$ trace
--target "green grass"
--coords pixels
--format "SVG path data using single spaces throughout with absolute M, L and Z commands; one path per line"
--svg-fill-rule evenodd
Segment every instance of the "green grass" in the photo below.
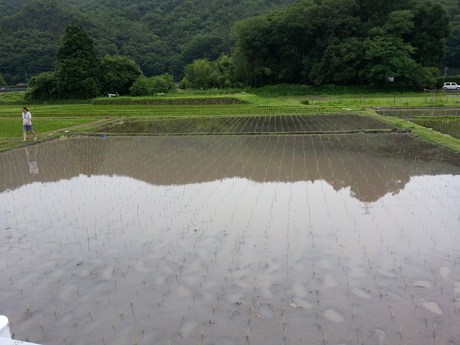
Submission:
M 12 103 L 24 103 L 24 100 L 25 92 L 4 92 L 0 93 L 0 104 L 2 104 L 7 103 L 5 104 Z
M 375 118 L 389 123 L 402 130 L 406 130 L 410 132 L 415 136 L 419 138 L 438 145 L 445 147 L 454 151 L 460 153 L 460 140 L 448 135 L 435 131 L 431 130 L 431 129 L 417 124 L 413 122 L 402 119 L 397 117 L 387 116 L 378 115 L 375 111 L 371 110 L 366 110 L 365 112 L 368 116 L 375 117 Z
M 98 120 L 94 118 L 68 118 L 62 119 L 48 118 L 44 118 L 39 120 L 34 119 L 33 124 L 33 128 L 36 133 L 43 136 L 43 133 L 47 133 L 77 126 L 94 122 Z M 22 119 L 5 119 L 0 118 L 0 127 L 1 125 L 0 139 L 7 139 L 18 138 L 22 136 Z
M 40 105 L 28 106 L 34 118 L 47 117 L 95 117 L 128 116 L 141 117 L 146 116 L 150 117 L 191 116 L 209 116 L 242 115 L 275 114 L 307 113 L 328 112 L 337 112 L 336 107 L 317 106 L 319 107 L 301 105 L 297 102 L 290 103 L 284 102 L 274 101 L 270 104 L 257 103 L 222 105 L 218 104 L 202 105 L 164 104 L 160 105 L 144 104 L 85 104 L 63 105 Z M 20 108 L 9 105 L 7 106 L 0 106 L 1 116 L 5 118 L 20 117 L 21 112 Z
M 129 119 L 181 118 L 200 117 L 245 117 L 283 115 L 297 116 L 304 115 L 351 113 L 378 118 L 403 130 L 409 130 L 416 136 L 460 152 L 460 140 L 405 120 L 404 115 L 384 116 L 377 115 L 372 109 L 392 107 L 403 108 L 429 108 L 440 107 L 446 109 L 460 109 L 460 95 L 428 92 L 424 93 L 395 92 L 389 93 L 363 88 L 348 89 L 332 87 L 312 88 L 313 87 L 293 86 L 268 87 L 253 94 L 240 90 L 215 90 L 208 92 L 182 91 L 162 97 L 131 97 L 101 98 L 83 101 L 66 101 L 65 103 L 27 104 L 23 102 L 23 93 L 0 94 L 0 139 L 3 143 L 0 147 L 0 151 L 14 146 L 4 144 L 13 138 L 20 137 L 22 133 L 21 107 L 26 105 L 32 113 L 34 128 L 39 135 L 39 140 L 60 135 L 65 128 L 73 134 L 95 135 L 101 127 L 101 122 Z M 225 98 L 238 99 L 243 104 L 216 104 L 216 100 Z M 159 100 L 172 104 L 153 104 Z M 435 110 L 424 110 L 428 114 L 433 114 Z M 183 104 L 184 100 L 189 103 L 197 102 L 201 104 Z M 205 104 L 209 98 L 209 104 Z

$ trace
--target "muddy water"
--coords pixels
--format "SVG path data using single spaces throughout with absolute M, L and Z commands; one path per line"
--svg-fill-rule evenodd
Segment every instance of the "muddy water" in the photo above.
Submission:
M 18 339 L 47 344 L 242 344 L 401 344 L 460 343 L 460 164 L 459 157 L 406 136 L 388 135 L 182 137 L 65 139 L 0 154 L 1 312 L 9 317 L 12 330 Z

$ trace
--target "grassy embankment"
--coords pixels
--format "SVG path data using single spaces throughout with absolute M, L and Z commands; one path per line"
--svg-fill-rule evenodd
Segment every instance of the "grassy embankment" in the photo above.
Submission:
M 460 95 L 435 92 L 423 93 L 364 93 L 362 89 L 351 90 L 348 94 L 345 90 L 335 88 L 327 95 L 303 87 L 278 89 L 276 87 L 244 92 L 232 89 L 232 93 L 222 94 L 218 91 L 171 94 L 165 97 L 148 97 L 132 98 L 128 97 L 108 98 L 100 98 L 84 102 L 80 101 L 70 101 L 64 103 L 36 104 L 27 104 L 33 116 L 34 128 L 39 135 L 39 141 L 71 135 L 101 135 L 100 129 L 107 124 L 128 119 L 141 119 L 220 116 L 258 116 L 300 114 L 354 113 L 375 118 L 389 123 L 402 130 L 410 131 L 413 135 L 460 152 L 460 140 L 397 117 L 378 115 L 373 109 L 388 107 L 440 107 L 445 108 L 454 107 L 460 110 Z M 21 135 L 21 107 L 25 104 L 21 93 L 15 94 L 0 94 L 0 121 L 2 130 L 0 136 L 0 151 L 23 145 L 19 140 Z M 305 91 L 311 91 L 307 96 Z

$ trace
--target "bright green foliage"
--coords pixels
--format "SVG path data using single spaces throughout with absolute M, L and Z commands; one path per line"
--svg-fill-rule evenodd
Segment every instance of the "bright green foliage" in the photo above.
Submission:
M 129 93 L 129 89 L 136 80 L 141 74 L 141 72 L 134 61 L 124 56 L 106 56 L 101 62 L 101 91 L 104 93 L 117 93 L 121 95 L 126 95 Z
M 239 87 L 243 87 L 243 84 L 236 82 L 235 66 L 232 58 L 226 55 L 221 55 L 217 60 L 213 62 L 214 70 L 213 76 L 216 86 L 216 87 L 223 88 Z
M 214 71 L 212 66 L 210 62 L 206 59 L 199 59 L 201 60 L 196 60 L 185 68 L 185 83 L 190 86 L 194 88 L 201 89 L 211 88 L 213 85 L 211 77 Z
M 61 40 L 61 44 L 58 49 L 57 58 L 57 69 L 56 69 L 59 93 L 61 98 L 68 99 L 84 99 L 96 97 L 99 93 L 100 77 L 100 62 L 97 57 L 96 51 L 94 47 L 93 41 L 86 33 L 81 26 L 70 24 L 66 29 L 64 34 Z
M 414 52 L 414 48 L 410 45 L 406 43 L 399 37 L 390 35 L 382 30 L 376 30 L 376 34 L 365 40 L 366 55 L 366 59 L 369 63 L 368 71 L 368 77 L 371 83 L 380 83 L 384 82 L 390 77 L 399 77 L 410 78 L 412 70 L 415 69 L 416 63 L 410 56 Z
M 135 96 L 146 96 L 160 94 L 165 94 L 174 92 L 176 87 L 172 77 L 170 74 L 164 74 L 162 75 L 148 78 L 143 75 L 139 76 L 133 84 L 130 89 L 130 95 Z
M 181 82 L 181 88 L 207 89 L 208 88 L 220 88 L 243 87 L 242 83 L 236 81 L 237 77 L 234 63 L 232 58 L 226 55 L 221 55 L 216 61 L 211 62 L 206 59 L 195 60 L 192 64 L 187 65 L 185 69 L 185 76 Z
M 418 10 L 411 11 L 405 10 L 401 11 L 395 11 L 388 14 L 386 22 L 380 27 L 373 28 L 364 42 L 365 50 L 365 58 L 368 63 L 367 71 L 369 82 L 373 84 L 382 84 L 390 77 L 394 77 L 401 84 L 432 88 L 436 84 L 431 72 L 440 66 L 445 39 L 448 33 L 448 27 L 441 24 L 437 25 L 438 34 L 432 24 L 421 25 L 423 20 L 414 19 L 420 14 Z M 448 22 L 447 18 L 443 16 L 445 12 L 441 11 L 438 16 L 438 20 Z M 423 46 L 422 42 L 432 49 L 427 49 L 423 47 L 415 47 L 415 45 Z M 416 3 L 418 9 L 427 3 Z M 419 53 L 424 50 L 424 54 Z M 436 6 L 439 11 L 439 5 Z
M 159 76 L 155 76 L 150 78 L 151 82 L 151 87 L 152 87 L 151 91 L 153 95 L 160 93 L 167 94 L 165 93 L 170 93 L 175 91 L 175 84 L 171 75 L 166 73 Z
M 151 82 L 149 78 L 143 75 L 140 75 L 136 80 L 130 88 L 130 95 L 133 96 L 146 96 L 151 94 Z

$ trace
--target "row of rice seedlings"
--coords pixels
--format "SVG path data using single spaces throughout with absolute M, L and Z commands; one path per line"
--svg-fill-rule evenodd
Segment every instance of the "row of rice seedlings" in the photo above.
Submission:
M 374 129 L 389 129 L 394 127 L 381 121 L 366 117 L 353 114 L 344 114 L 340 115 L 334 114 L 326 115 L 322 115 L 282 115 L 260 116 L 238 117 L 215 117 L 211 118 L 197 117 L 190 118 L 158 119 L 151 121 L 146 120 L 138 121 L 122 121 L 108 127 L 99 129 L 98 131 L 118 133 L 154 133 L 158 134 L 205 133 L 285 133 L 308 132 L 343 131 L 350 131 Z
M 249 124 L 255 119 L 251 116 L 246 117 L 239 117 L 217 118 L 219 117 L 214 118 L 214 125 L 218 130 L 213 133 L 242 133 L 246 132 L 246 128 L 251 127 Z
M 436 245 L 436 238 L 443 235 L 437 230 L 435 238 L 430 225 L 427 227 L 428 223 L 419 218 L 417 224 L 415 224 L 414 220 L 408 218 L 406 219 L 398 219 L 396 230 L 401 232 L 401 241 L 405 237 L 407 240 L 407 248 L 411 248 L 411 237 L 407 234 L 403 234 L 403 231 L 412 228 L 416 226 L 418 230 L 418 236 L 423 237 L 423 234 L 428 237 L 430 242 L 434 240 L 433 250 Z M 404 294 L 411 294 L 413 302 L 415 306 L 414 312 L 417 308 L 419 300 L 413 296 L 417 296 L 417 291 L 416 293 L 412 287 L 408 293 L 408 280 L 410 283 L 410 279 L 406 278 L 407 271 L 411 271 L 410 269 L 405 271 L 401 269 L 405 266 L 406 262 L 397 262 L 396 258 L 394 261 L 394 269 L 404 276 Z M 417 200 L 422 205 L 425 210 L 422 214 L 432 216 L 432 206 L 437 207 L 434 205 L 430 206 L 432 198 L 427 199 L 428 202 L 424 202 L 410 191 L 408 200 Z M 425 258 L 424 265 L 424 270 L 433 272 L 434 282 L 433 287 L 440 291 L 441 296 L 443 293 L 443 286 L 439 289 L 437 286 L 437 278 L 435 273 L 436 269 L 427 267 L 427 261 Z M 404 206 L 410 205 L 402 200 L 400 204 Z M 416 279 L 416 276 L 412 275 L 411 279 Z M 409 207 L 406 207 L 407 211 L 411 211 Z M 433 308 L 438 308 L 435 303 Z M 431 234 L 427 231 L 431 228 Z M 439 310 L 433 309 L 435 313 Z M 419 250 L 417 256 L 421 254 Z M 426 317 L 425 318 L 425 324 L 427 324 Z M 423 250 L 427 252 L 430 250 Z M 410 215 L 410 212 L 406 213 Z M 445 235 L 450 236 L 447 233 Z M 392 211 L 393 215 L 394 211 Z M 423 303 L 424 307 L 425 303 Z
M 244 241 L 244 236 L 242 241 L 239 241 L 239 242 L 241 245 Z M 240 246 L 239 248 L 241 248 Z M 280 162 L 280 164 L 281 164 L 281 163 Z M 279 171 L 279 168 L 278 169 Z
M 238 104 L 226 105 L 175 105 L 171 104 L 167 105 L 121 105 L 107 104 L 105 105 L 59 105 L 49 106 L 37 105 L 32 109 L 34 117 L 72 117 L 76 115 L 79 117 L 102 117 L 125 116 L 139 116 L 140 112 L 149 116 L 161 117 L 182 116 L 246 115 L 253 115 L 262 114 L 267 115 L 296 114 L 326 112 L 337 111 L 337 108 L 329 107 L 279 106 L 252 106 Z M 10 118 L 18 116 L 18 109 L 4 109 L 2 112 L 2 118 Z
M 241 235 L 238 240 L 236 244 L 235 251 L 237 254 L 241 249 L 241 245 L 244 245 L 246 238 L 244 226 Z M 233 219 L 236 212 L 240 212 L 238 205 L 241 203 L 237 202 L 236 202 L 232 212 L 233 216 L 230 215 L 231 222 L 230 223 L 233 224 Z M 252 216 L 252 211 L 247 220 L 247 226 L 250 227 L 251 220 Z M 213 303 L 213 310 L 212 315 L 214 315 L 216 310 L 215 306 L 219 304 L 216 302 L 217 303 Z M 243 150 L 243 151 L 248 149 L 252 146 L 247 145 Z M 233 265 L 237 264 L 237 263 L 233 261 L 235 258 L 235 254 L 233 257 L 232 264 Z M 240 194 L 240 199 L 244 198 L 244 194 Z M 248 331 L 247 338 L 249 341 L 249 333 Z M 250 327 L 250 320 L 249 318 L 248 324 Z M 239 224 L 241 224 L 243 220 L 240 220 Z M 230 268 L 229 271 L 232 272 L 232 268 Z M 242 155 L 238 156 L 242 158 Z M 224 223 L 229 224 L 229 222 Z M 226 197 L 223 198 L 226 199 Z M 240 159 L 239 157 L 238 160 Z
M 414 118 L 410 120 L 415 123 L 423 126 L 429 128 L 431 128 L 439 132 L 452 136 L 452 137 L 460 139 L 460 118 L 454 118 L 451 117 L 447 118 L 430 119 L 420 118 Z
M 261 201 L 268 198 L 269 201 L 268 210 L 264 208 L 263 209 L 256 206 L 252 209 L 248 216 L 246 225 L 243 229 L 242 238 L 240 244 L 244 244 L 248 235 L 247 231 L 252 232 L 251 229 L 257 230 L 261 225 L 264 230 L 265 238 L 264 245 L 265 249 L 261 251 L 261 243 L 254 245 L 254 249 L 261 254 L 264 253 L 271 252 L 268 246 L 271 239 L 272 241 L 273 231 L 279 231 L 279 227 L 274 224 L 275 219 L 274 215 L 278 213 L 274 208 L 277 202 L 276 189 L 274 190 L 274 194 L 270 195 L 262 196 L 262 190 L 259 186 L 257 195 L 255 193 L 254 205 L 259 205 L 259 200 Z M 260 289 L 264 290 L 261 285 L 259 288 L 259 282 L 263 283 L 264 279 L 259 279 L 260 270 L 262 265 L 266 260 L 263 256 L 259 256 L 258 263 L 254 262 L 255 269 L 253 273 L 254 277 L 252 297 L 251 305 L 249 309 L 248 318 L 248 332 L 246 338 L 247 342 L 251 344 L 251 321 L 255 314 L 259 305 L 257 301 Z M 269 142 L 264 139 L 264 147 L 263 151 L 265 151 Z M 247 160 L 252 161 L 252 155 L 247 155 Z M 247 199 L 248 195 L 241 195 L 242 199 Z M 250 243 L 255 240 L 252 238 Z M 265 202 L 260 205 L 267 204 Z M 250 237 L 254 237 L 254 235 L 250 235 Z M 243 265 L 242 261 L 239 265 Z M 268 165 L 266 169 L 270 168 Z
M 372 268 L 372 265 L 369 265 L 370 268 Z M 364 250 L 364 247 L 363 248 Z M 365 256 L 366 256 L 366 255 L 365 254 Z M 396 267 L 395 266 L 395 268 L 396 268 Z
M 165 314 L 167 309 L 175 290 L 182 282 L 180 277 L 181 273 L 184 268 L 180 268 L 182 260 L 178 260 L 176 263 L 178 268 L 168 277 L 165 289 L 163 292 L 162 303 L 159 309 L 164 310 L 160 312 Z M 279 158 L 281 153 L 285 157 L 291 156 L 288 153 L 286 144 L 290 140 L 286 137 L 277 137 L 275 141 L 279 144 L 284 143 L 284 147 L 276 149 L 274 147 L 271 152 L 272 156 L 276 157 L 276 164 L 270 169 L 278 171 L 278 177 L 280 177 L 281 165 L 286 164 L 282 162 L 289 161 L 289 159 L 284 160 Z M 235 246 L 235 253 L 232 260 L 238 260 L 237 253 L 242 254 L 242 251 L 250 249 L 246 247 L 249 242 L 249 232 L 243 229 L 243 231 L 238 233 L 237 240 L 234 244 Z M 200 213 L 204 214 L 205 210 L 204 203 L 198 203 L 198 198 L 197 197 L 199 192 L 196 190 L 186 194 L 191 196 L 188 202 L 194 206 L 195 213 L 194 220 L 198 222 L 201 218 Z M 170 201 L 166 204 L 167 210 L 166 214 L 172 216 L 172 217 L 164 223 L 162 233 L 166 236 L 168 228 L 174 228 L 179 224 L 174 218 L 175 209 L 172 205 L 174 204 L 173 199 L 167 199 Z M 187 253 L 183 251 L 179 250 L 181 241 L 183 240 L 181 236 L 176 236 L 167 248 L 169 253 L 175 255 L 176 258 L 181 257 L 187 259 Z M 234 207 L 232 229 L 238 229 L 239 225 L 243 225 L 249 222 L 252 223 L 251 219 L 255 219 L 256 215 L 250 212 L 249 212 L 247 217 L 242 217 L 242 219 L 238 219 L 237 215 L 241 215 L 236 205 Z M 270 235 L 267 237 L 272 244 L 276 239 L 275 232 L 279 231 L 279 224 L 274 222 L 280 222 L 281 219 L 285 219 L 287 217 L 279 217 L 279 220 L 272 219 Z M 272 201 L 272 209 L 270 213 L 271 217 L 274 217 L 273 207 L 280 204 L 286 205 L 286 202 L 283 202 L 278 193 L 279 189 L 275 189 L 271 199 Z M 319 144 L 321 145 L 315 144 L 314 149 L 317 153 L 319 159 L 323 150 L 329 150 L 328 146 L 324 143 Z M 126 315 L 126 308 L 121 308 L 123 309 L 114 312 L 121 320 L 119 321 L 126 322 L 127 320 Z M 209 270 L 212 266 L 212 263 L 211 266 L 203 267 L 203 271 L 202 275 L 205 282 L 210 281 Z M 324 174 L 320 176 L 328 175 L 327 171 L 333 167 L 332 163 L 329 162 L 319 169 Z M 193 295 L 192 298 L 190 310 L 194 311 L 196 301 L 201 297 L 197 295 Z M 126 221 L 126 217 L 121 217 L 121 212 L 120 210 L 121 231 L 129 225 Z M 364 258 L 363 262 L 369 255 L 369 251 L 359 244 L 358 240 L 358 248 L 363 251 Z M 200 241 L 205 238 L 204 234 L 207 233 L 207 229 L 211 229 L 211 225 L 205 224 L 201 235 Z M 313 276 L 318 268 L 317 264 L 318 260 L 315 260 L 313 255 L 312 266 Z M 124 269 L 121 274 L 124 281 L 131 271 Z M 316 292 L 316 298 L 317 304 L 321 306 L 321 293 Z M 237 203 L 245 199 L 244 195 L 241 191 L 236 199 Z M 289 246 L 283 247 L 286 252 L 293 250 L 292 242 L 289 242 Z M 322 235 L 318 227 L 316 227 L 315 234 L 315 238 Z M 107 298 L 113 300 L 112 291 L 107 290 Z M 371 260 L 367 260 L 370 267 L 376 267 L 375 263 Z M 120 286 L 120 284 L 115 284 L 114 290 L 117 290 Z M 328 209 L 329 201 L 325 198 L 325 203 Z M 253 298 L 252 304 L 256 306 L 257 301 Z M 248 150 L 253 150 L 253 146 L 246 146 Z M 238 153 L 234 156 L 242 158 L 243 156 Z M 325 191 L 326 185 L 325 184 L 320 187 Z M 291 196 L 293 192 L 292 187 L 288 195 Z M 204 168 L 197 170 L 198 175 L 200 170 L 204 172 Z M 114 224 L 112 222 L 108 228 L 112 228 Z M 67 242 L 71 242 L 71 238 L 68 237 Z M 165 264 L 171 265 L 171 262 L 165 262 Z M 252 289 L 256 288 L 255 281 Z M 338 232 L 334 232 L 337 239 Z M 384 296 L 382 292 L 379 292 L 380 296 Z M 312 199 L 313 203 L 317 202 L 317 200 Z M 322 136 L 322 140 L 326 138 L 326 136 Z M 259 281 L 257 274 L 256 281 Z M 284 213 L 279 213 L 276 215 L 281 215 Z M 233 265 L 238 262 L 233 261 Z M 289 216 L 291 211 L 287 212 Z M 79 319 L 77 322 L 82 323 Z M 284 206 L 284 210 L 286 210 L 286 206 Z M 317 272 L 315 276 L 319 276 Z M 329 152 L 329 157 L 332 157 Z M 192 257 L 194 257 L 193 252 L 192 253 Z M 289 253 L 292 255 L 293 251 Z M 209 200 L 209 196 L 206 200 Z M 290 202 L 289 205 L 293 205 Z M 104 212 L 100 213 L 104 215 Z M 187 218 L 183 218 L 184 221 Z M 255 293 L 255 290 L 252 292 Z M 282 232 L 283 236 L 284 232 Z M 324 334 L 326 334 L 326 330 Z
M 460 116 L 460 109 L 456 108 L 446 109 L 441 109 L 437 108 L 433 109 L 428 109 L 400 109 L 382 110 L 378 110 L 377 113 L 386 116 L 392 116 L 404 118 L 421 117 L 428 116 L 426 117 L 442 116 L 440 117 L 451 116 Z
M 256 180 L 255 174 L 256 170 L 260 170 L 264 163 L 263 159 L 268 145 L 268 140 L 263 140 L 259 137 L 249 137 L 245 139 L 248 140 L 252 148 L 251 153 L 248 157 L 247 162 L 244 167 L 247 175 L 249 179 Z
M 121 218 L 121 215 L 120 216 Z M 78 221 L 78 218 L 77 219 Z M 120 220 L 121 220 L 121 219 L 120 218 Z M 109 293 L 108 292 L 108 294 L 109 294 Z

